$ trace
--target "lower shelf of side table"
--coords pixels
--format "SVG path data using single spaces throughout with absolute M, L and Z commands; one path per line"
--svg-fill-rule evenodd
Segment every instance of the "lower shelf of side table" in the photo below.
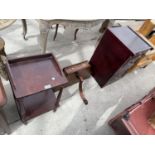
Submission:
M 47 89 L 49 90 L 42 91 L 38 93 L 28 96 L 20 98 L 19 99 L 15 98 L 16 103 L 17 105 L 18 111 L 22 121 L 25 122 L 30 119 L 42 114 L 51 110 L 54 110 L 56 107 L 56 98 L 54 93 L 52 89 Z

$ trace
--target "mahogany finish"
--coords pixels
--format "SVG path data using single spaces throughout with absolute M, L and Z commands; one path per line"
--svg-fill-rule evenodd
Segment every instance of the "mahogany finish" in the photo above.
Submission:
M 86 98 L 84 94 L 82 84 L 83 86 L 84 79 L 86 79 L 90 77 L 91 69 L 91 67 L 88 61 L 85 61 L 83 62 L 69 66 L 64 68 L 63 70 L 69 82 L 68 83 L 66 86 L 69 86 L 78 82 L 79 84 L 79 92 L 82 99 L 85 104 L 88 104 L 88 100 Z
M 110 126 L 119 134 L 128 134 L 145 135 L 155 135 L 155 130 L 149 123 L 149 119 L 151 116 L 155 111 L 155 89 L 153 89 L 150 93 L 137 103 L 128 108 L 121 113 L 119 114 L 111 120 L 109 122 Z
M 43 113 L 46 112 L 51 111 L 49 110 L 54 110 L 55 108 L 56 101 L 56 97 L 52 89 L 48 89 L 48 90 L 37 93 L 24 97 L 20 98 L 16 98 L 17 110 L 18 108 L 19 114 L 20 116 L 23 122 L 24 122 Z
M 8 60 L 6 66 L 9 78 L 18 110 L 20 116 L 23 122 L 25 122 L 30 119 L 50 110 L 54 110 L 58 107 L 63 88 L 73 84 L 79 82 L 79 89 L 80 95 L 86 105 L 88 102 L 83 93 L 82 84 L 84 80 L 89 77 L 91 73 L 101 87 L 103 87 L 112 77 L 124 64 L 128 63 L 129 59 L 132 59 L 143 54 L 153 48 L 151 46 L 129 27 L 114 27 L 107 29 L 97 47 L 89 63 L 87 61 L 64 68 L 63 73 L 56 59 L 52 54 L 48 54 L 32 56 Z M 54 93 L 54 92 L 60 90 L 57 98 Z M 132 124 L 134 121 L 135 117 L 133 117 Z M 120 74 L 124 75 L 124 71 Z
M 77 75 L 78 74 L 84 78 L 82 79 L 86 79 L 89 78 L 91 74 L 90 75 L 91 71 L 91 67 L 88 61 L 85 61 L 83 62 L 69 66 L 64 68 L 63 71 L 66 76 L 68 80 L 67 86 L 74 84 L 80 81 L 79 80 L 79 79 Z
M 92 74 L 93 76 L 101 87 L 103 87 L 114 74 L 120 69 L 123 64 L 127 63 L 130 58 L 134 58 L 135 56 L 140 55 L 146 52 L 151 49 L 152 49 L 152 46 L 151 46 L 145 41 L 135 32 L 130 28 L 128 27 L 113 27 L 107 29 L 99 43 L 90 61 L 90 62 L 92 69 Z M 120 73 L 123 75 L 124 73 L 125 72 Z
M 8 60 L 8 63 L 7 68 L 8 68 L 12 83 L 13 87 L 13 90 L 17 99 L 21 97 L 30 95 L 38 92 L 44 90 L 46 85 L 51 85 L 51 86 L 53 89 L 67 83 L 67 80 L 63 74 L 56 60 L 52 54 L 48 54 L 44 55 L 35 56 L 20 58 L 18 59 Z
M 8 60 L 7 65 L 7 70 L 16 102 L 18 108 L 19 114 L 20 115 L 23 122 L 24 122 L 34 117 L 52 109 L 56 111 L 56 106 L 59 106 L 57 102 L 61 96 L 62 92 L 62 89 L 67 82 L 68 82 L 66 77 L 64 75 L 57 61 L 53 55 L 51 54 L 45 54 L 43 55 L 39 55 Z M 60 90 L 60 92 L 57 99 L 54 93 L 55 89 Z

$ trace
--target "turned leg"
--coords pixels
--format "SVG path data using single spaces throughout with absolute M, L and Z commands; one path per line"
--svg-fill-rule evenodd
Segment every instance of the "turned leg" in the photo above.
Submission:
M 40 28 L 40 43 L 43 55 L 45 52 L 46 54 L 47 41 L 49 30 L 49 28 L 47 27 L 43 28 L 45 29 Z
M 80 81 L 79 84 L 79 92 L 82 99 L 85 105 L 89 104 L 88 103 L 88 100 L 86 98 L 84 94 L 82 85 L 84 80 L 83 77 L 82 77 L 79 75 L 77 75 Z
M 74 40 L 78 39 L 77 38 L 77 32 L 80 30 L 77 28 L 74 33 Z
M 27 40 L 26 36 L 27 32 L 27 24 L 26 19 L 22 19 L 23 31 L 23 36 L 24 40 Z
M 53 39 L 54 42 L 55 40 L 57 35 L 59 24 L 56 24 L 56 28 L 55 33 Z
M 64 88 L 61 88 L 57 97 L 57 100 L 55 104 L 54 111 L 55 112 L 59 106 L 59 103 L 62 95 L 63 89 Z
M 0 109 L 0 124 L 3 129 L 5 133 L 10 134 L 11 133 L 7 120 L 5 115 L 2 109 Z
M 42 52 L 43 54 L 46 53 L 47 43 L 47 41 L 49 30 L 45 31 L 47 32 L 41 32 L 41 36 L 40 34 L 41 37 L 42 47 Z

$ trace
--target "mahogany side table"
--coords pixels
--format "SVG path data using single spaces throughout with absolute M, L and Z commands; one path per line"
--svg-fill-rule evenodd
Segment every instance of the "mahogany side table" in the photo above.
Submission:
M 9 78 L 13 92 L 17 107 L 20 116 L 22 121 L 25 123 L 30 119 L 46 112 L 50 110 L 54 110 L 55 111 L 59 105 L 59 103 L 62 92 L 64 85 L 68 82 L 66 77 L 64 75 L 57 61 L 53 55 L 51 54 L 47 54 L 43 55 L 38 55 L 8 60 L 7 64 L 6 65 Z M 54 93 L 55 91 L 59 91 L 57 98 Z

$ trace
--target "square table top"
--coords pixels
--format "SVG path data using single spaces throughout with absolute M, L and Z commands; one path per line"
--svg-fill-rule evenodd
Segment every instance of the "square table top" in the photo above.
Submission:
M 7 65 L 7 69 L 12 88 L 16 98 L 24 97 L 30 95 L 49 89 L 63 86 L 65 84 L 68 82 L 59 65 L 55 58 L 52 54 L 46 54 L 42 55 L 31 56 L 27 57 L 8 60 Z
M 141 52 L 147 51 L 152 49 L 153 47 L 137 33 L 128 26 L 121 26 L 117 27 L 113 27 L 108 29 L 114 34 L 116 38 L 118 38 L 131 52 L 132 50 L 133 54 L 135 54 Z

